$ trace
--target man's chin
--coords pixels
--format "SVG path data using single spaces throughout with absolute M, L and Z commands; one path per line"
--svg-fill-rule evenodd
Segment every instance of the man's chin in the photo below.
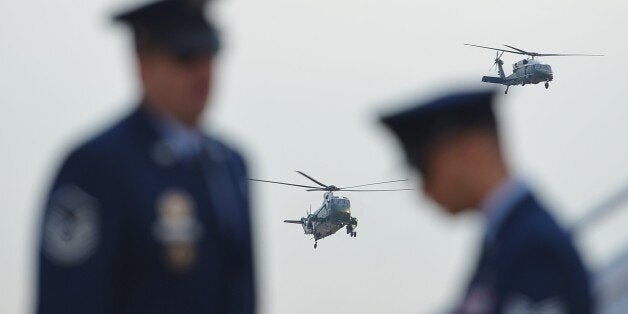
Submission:
M 200 120 L 207 106 L 205 102 L 197 102 L 192 106 L 190 106 L 187 115 L 191 118 L 198 120 Z
M 452 216 L 456 216 L 458 215 L 469 211 L 469 208 L 465 207 L 455 206 L 447 205 L 443 205 L 441 204 L 443 211 Z

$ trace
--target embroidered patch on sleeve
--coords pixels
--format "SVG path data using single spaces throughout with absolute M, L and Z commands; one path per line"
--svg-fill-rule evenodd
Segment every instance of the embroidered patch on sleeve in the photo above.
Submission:
M 51 196 L 46 215 L 44 219 L 42 247 L 44 255 L 51 261 L 60 266 L 70 267 L 79 265 L 93 254 L 100 240 L 100 234 L 98 206 L 98 201 L 77 186 L 69 185 L 58 188 Z

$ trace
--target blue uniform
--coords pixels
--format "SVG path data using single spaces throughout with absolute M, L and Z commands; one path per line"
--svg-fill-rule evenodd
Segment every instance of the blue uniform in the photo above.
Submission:
M 582 262 L 567 233 L 562 230 L 544 208 L 536 200 L 531 193 L 526 191 L 512 204 L 493 235 L 491 240 L 484 243 L 479 262 L 469 285 L 464 302 L 458 311 L 462 313 L 505 313 L 512 312 L 525 313 L 547 311 L 553 313 L 591 313 L 592 304 L 589 279 Z
M 72 152 L 67 158 L 54 181 L 46 206 L 42 228 L 39 265 L 37 313 L 255 313 L 254 277 L 249 214 L 249 203 L 245 164 L 240 155 L 215 139 L 203 136 L 199 150 L 194 153 L 179 154 L 146 110 L 141 105 L 134 112 L 112 127 Z

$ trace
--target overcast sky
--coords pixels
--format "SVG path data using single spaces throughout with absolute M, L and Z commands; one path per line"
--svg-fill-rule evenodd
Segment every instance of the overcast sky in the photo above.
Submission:
M 436 94 L 461 85 L 477 85 L 482 75 L 487 75 L 495 55 L 491 51 L 463 46 L 465 42 L 494 46 L 505 44 L 528 50 L 553 53 L 602 53 L 605 58 L 545 58 L 555 72 L 548 91 L 541 84 L 511 88 L 499 108 L 507 154 L 514 172 L 526 178 L 565 226 L 582 217 L 590 207 L 628 183 L 627 115 L 628 57 L 628 5 L 623 1 L 493 1 L 337 0 L 220 0 L 215 11 L 225 38 L 211 109 L 204 124 L 207 129 L 226 138 L 246 154 L 253 178 L 309 183 L 293 171 L 301 170 L 328 184 L 350 185 L 410 177 L 414 187 L 418 179 L 403 165 L 403 159 L 390 135 L 375 122 L 378 114 L 397 109 L 404 101 Z M 35 243 L 43 195 L 62 157 L 73 146 L 127 112 L 138 97 L 133 55 L 126 30 L 109 22 L 109 14 L 140 0 L 40 1 L 4 1 L 0 3 L 0 186 L 1 313 L 25 313 L 33 303 Z M 351 198 L 353 215 L 359 217 L 358 238 L 350 238 L 342 232 L 321 241 L 316 251 L 299 226 L 282 223 L 283 219 L 299 219 L 310 205 L 316 210 L 323 195 L 288 187 L 254 184 L 253 189 L 260 309 L 265 313 L 425 313 L 449 307 L 461 291 L 475 260 L 475 252 L 482 225 L 478 216 L 447 217 L 432 203 L 414 191 L 389 194 L 341 194 Z M 623 249 L 628 239 L 626 210 L 601 221 L 575 238 L 592 270 L 601 267 Z M 503 57 L 507 74 L 520 56 L 507 54 Z

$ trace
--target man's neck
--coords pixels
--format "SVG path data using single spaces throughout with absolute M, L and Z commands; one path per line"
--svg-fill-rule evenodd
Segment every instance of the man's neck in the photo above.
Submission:
M 477 184 L 477 191 L 475 201 L 475 208 L 479 210 L 486 201 L 504 182 L 510 178 L 508 171 L 505 168 L 501 167 L 498 169 L 496 169 L 492 172 L 488 171 L 484 172 L 484 176 L 482 176 L 482 180 Z
M 509 177 L 503 180 L 487 197 L 482 204 L 480 208 L 485 218 L 486 231 L 485 236 L 486 243 L 491 243 L 498 235 L 501 226 L 507 218 L 516 207 L 516 203 L 520 201 L 528 192 L 526 184 L 517 178 Z
M 145 108 L 155 116 L 168 122 L 188 129 L 198 129 L 198 120 L 189 121 L 177 115 L 173 111 L 167 110 L 167 106 L 160 105 L 159 103 L 145 96 L 142 102 L 142 106 Z

